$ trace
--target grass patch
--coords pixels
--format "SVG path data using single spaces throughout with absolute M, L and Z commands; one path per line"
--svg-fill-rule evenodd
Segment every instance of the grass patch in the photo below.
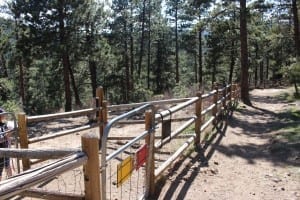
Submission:
M 281 120 L 285 120 L 289 123 L 283 128 L 279 129 L 279 134 L 275 137 L 278 139 L 283 139 L 287 141 L 292 143 L 296 142 L 300 142 L 300 110 L 295 106 L 290 109 L 279 115 Z M 294 89 L 295 88 L 291 87 L 286 90 L 286 92 L 283 92 L 277 96 L 276 97 L 282 100 L 284 100 L 288 102 L 295 102 L 297 99 L 294 94 Z
M 300 110 L 299 110 L 295 107 L 285 112 L 280 114 L 281 116 L 281 120 L 285 120 L 287 123 L 285 127 L 279 129 L 279 134 L 275 137 L 278 139 L 284 139 L 288 142 L 300 142 Z
M 287 101 L 288 102 L 292 102 L 300 99 L 300 98 L 295 96 L 295 92 L 294 87 L 290 87 L 284 92 L 283 92 L 276 96 L 278 99 Z
M 190 133 L 195 133 L 195 129 L 194 124 L 192 124 L 186 128 L 182 133 L 183 135 L 192 134 Z
M 280 99 L 280 100 L 284 100 L 288 102 L 293 102 L 295 100 L 293 95 L 289 92 L 285 92 L 280 94 L 276 97 Z
M 291 112 L 292 117 L 296 118 L 296 119 L 300 120 L 300 110 L 294 109 L 292 109 Z
M 281 133 L 276 136 L 278 139 L 284 139 L 288 141 L 286 142 L 292 142 L 290 143 L 299 142 L 300 140 L 300 125 L 293 125 L 295 126 L 291 126 L 281 129 L 280 132 Z

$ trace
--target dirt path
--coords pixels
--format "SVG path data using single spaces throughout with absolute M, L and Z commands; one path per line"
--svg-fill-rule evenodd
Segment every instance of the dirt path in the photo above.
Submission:
M 294 118 L 291 120 L 287 114 L 289 109 L 296 109 L 300 112 L 300 105 L 288 102 L 278 99 L 277 95 L 283 93 L 284 89 L 267 89 L 263 90 L 255 90 L 251 92 L 251 99 L 254 107 L 246 106 L 240 103 L 237 109 L 229 119 L 228 124 L 223 124 L 218 128 L 218 132 L 210 145 L 206 146 L 198 153 L 193 153 L 181 164 L 175 165 L 166 177 L 160 192 L 158 199 L 162 200 L 177 199 L 196 200 L 205 199 L 234 199 L 238 200 L 243 199 L 264 199 L 268 200 L 277 199 L 300 200 L 300 145 L 299 140 L 291 144 L 285 141 L 277 140 L 275 136 L 280 132 L 277 131 L 294 123 L 300 123 L 300 119 Z

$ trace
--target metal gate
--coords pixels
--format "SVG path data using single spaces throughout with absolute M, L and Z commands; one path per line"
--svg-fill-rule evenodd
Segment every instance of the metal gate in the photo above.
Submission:
M 111 120 L 105 127 L 103 136 L 101 138 L 101 164 L 100 168 L 101 172 L 101 191 L 102 199 L 142 199 L 149 194 L 150 186 L 151 173 L 149 168 L 153 160 L 152 155 L 154 140 L 154 109 L 152 105 L 147 104 L 123 114 Z M 111 128 L 118 122 L 123 119 L 137 115 L 143 113 L 144 113 L 145 126 L 144 130 L 136 135 L 130 140 L 125 143 L 119 141 L 113 142 L 109 141 L 108 137 L 111 133 Z M 150 110 L 150 112 L 146 112 L 144 111 Z

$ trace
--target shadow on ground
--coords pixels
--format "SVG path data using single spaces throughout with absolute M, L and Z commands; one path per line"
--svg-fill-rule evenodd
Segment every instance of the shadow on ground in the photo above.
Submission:
M 267 109 L 253 106 L 252 107 L 240 106 L 241 107 L 234 112 L 236 113 L 229 122 L 229 127 L 241 129 L 233 134 L 244 134 L 251 137 L 266 139 L 266 143 L 260 145 L 251 143 L 247 144 L 236 144 L 228 146 L 224 146 L 220 145 L 215 147 L 217 151 L 230 157 L 235 156 L 241 157 L 247 160 L 250 164 L 254 164 L 262 159 L 270 161 L 275 165 L 281 165 L 300 166 L 300 133 L 298 133 L 300 121 L 300 109 L 293 112 L 287 109 L 285 109 L 278 113 L 272 111 Z M 252 101 L 259 105 L 262 103 L 268 103 L 275 105 L 281 103 L 282 105 L 282 100 L 277 97 L 267 97 L 256 96 Z
M 217 127 L 214 128 L 210 138 L 204 142 L 202 146 L 195 149 L 195 152 L 190 154 L 186 157 L 184 157 L 176 162 L 174 165 L 163 178 L 160 179 L 157 185 L 156 191 L 156 195 L 150 199 L 157 199 L 160 195 L 160 200 L 161 199 L 167 200 L 172 199 L 180 200 L 184 199 L 187 190 L 190 188 L 191 184 L 200 173 L 201 168 L 208 167 L 210 158 L 212 157 L 216 149 L 210 147 L 214 146 L 218 146 L 225 135 L 227 127 L 227 120 L 223 120 L 218 123 Z M 166 192 L 164 192 L 165 197 L 161 197 L 161 190 L 165 184 L 167 178 L 172 176 L 175 174 L 177 175 L 170 185 Z M 182 169 L 182 162 L 188 158 L 189 162 Z M 180 185 L 181 181 L 186 179 L 187 174 L 188 176 L 188 181 L 184 181 L 184 185 Z M 174 197 L 175 191 L 180 187 L 180 191 Z
M 249 107 L 242 105 L 235 112 L 234 116 L 231 115 L 227 116 L 228 120 L 222 121 L 215 129 L 212 137 L 202 145 L 202 148 L 196 149 L 196 153 L 193 153 L 178 161 L 159 182 L 156 192 L 156 196 L 151 199 L 156 199 L 159 197 L 164 200 L 175 199 L 179 200 L 185 198 L 186 193 L 195 179 L 199 175 L 201 168 L 208 167 L 209 161 L 212 157 L 215 151 L 217 151 L 229 157 L 237 156 L 247 160 L 249 164 L 254 164 L 262 160 L 266 160 L 276 165 L 300 166 L 300 139 L 296 139 L 300 134 L 295 132 L 290 134 L 298 134 L 292 142 L 285 139 L 279 139 L 275 137 L 288 127 L 299 127 L 300 121 L 300 110 L 296 110 L 296 114 L 291 114 L 291 112 L 285 109 L 281 113 L 276 113 L 272 110 L 258 107 Z M 244 134 L 251 137 L 255 137 L 263 139 L 267 143 L 255 144 L 251 143 L 245 144 L 234 144 L 227 146 L 222 145 L 221 141 L 225 134 Z M 268 103 L 276 105 L 281 105 L 282 99 L 275 97 L 254 96 L 253 101 L 258 105 L 261 103 Z M 160 196 L 161 191 L 167 180 L 167 178 L 174 176 L 174 177 L 166 191 L 163 192 L 165 196 Z M 232 133 L 226 133 L 228 125 L 233 130 L 239 129 L 239 131 Z M 187 159 L 189 163 L 183 166 L 182 163 Z M 187 177 L 188 177 L 188 181 L 181 182 Z M 179 190 L 179 193 L 174 193 Z

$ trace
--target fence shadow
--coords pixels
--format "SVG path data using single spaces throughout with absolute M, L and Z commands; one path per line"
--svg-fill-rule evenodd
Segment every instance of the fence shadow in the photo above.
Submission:
M 229 121 L 229 126 L 233 128 L 238 128 L 242 130 L 231 134 L 247 135 L 249 137 L 253 137 L 267 141 L 262 144 L 249 143 L 247 144 L 234 144 L 227 146 L 223 146 L 221 145 L 217 147 L 217 151 L 229 157 L 236 156 L 246 159 L 249 164 L 255 164 L 261 160 L 266 160 L 273 163 L 275 166 L 284 165 L 300 167 L 300 145 L 298 128 L 300 121 L 300 110 L 298 109 L 292 112 L 286 108 L 283 110 L 276 112 L 267 107 L 257 106 L 246 107 L 243 106 L 235 111 L 236 115 Z M 257 104 L 264 102 L 263 106 L 268 103 L 276 105 L 281 103 L 288 103 L 276 97 L 271 97 L 257 96 L 252 100 Z M 294 137 L 293 141 L 290 141 L 289 137 Z M 270 102 L 266 101 L 267 98 Z
M 211 137 L 207 140 L 202 143 L 201 147 L 195 148 L 195 151 L 177 161 L 172 168 L 169 169 L 165 176 L 158 181 L 156 189 L 156 194 L 150 199 L 161 199 L 166 200 L 173 199 L 180 200 L 185 198 L 186 193 L 195 179 L 199 174 L 202 168 L 209 166 L 209 161 L 212 157 L 216 149 L 215 147 L 219 145 L 225 135 L 228 125 L 227 121 L 233 113 L 229 111 L 217 124 L 213 129 L 211 133 Z M 166 191 L 162 193 L 162 189 L 165 185 L 168 177 L 176 176 L 168 187 Z M 185 180 L 184 184 L 180 185 L 181 180 Z M 179 191 L 174 197 L 175 191 Z M 191 166 L 195 166 L 191 169 Z

